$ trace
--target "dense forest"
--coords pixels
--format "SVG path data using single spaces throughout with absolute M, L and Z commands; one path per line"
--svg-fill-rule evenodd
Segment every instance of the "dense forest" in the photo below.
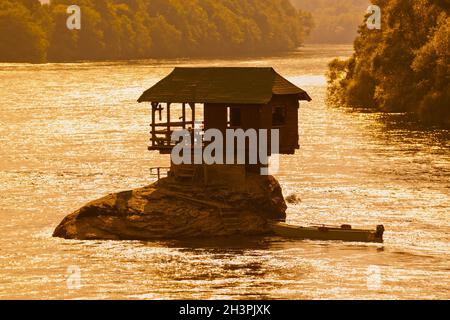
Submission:
M 359 35 L 354 44 L 355 53 L 349 60 L 343 61 L 336 59 L 330 63 L 329 78 L 329 93 L 330 101 L 339 105 L 369 108 L 390 112 L 411 112 L 417 114 L 423 121 L 450 126 L 450 31 L 449 0 L 374 0 L 373 2 L 382 8 L 382 21 L 381 30 L 369 30 L 364 23 L 359 29 Z
M 92 60 L 133 59 L 164 57 L 260 55 L 293 49 L 301 45 L 312 24 L 310 15 L 294 8 L 288 0 L 53 0 L 43 5 L 37 0 L 0 0 L 0 61 L 9 62 L 31 62 Z M 81 6 L 81 30 L 69 30 L 66 26 L 68 6 L 75 4 Z
M 296 7 L 311 13 L 315 26 L 307 40 L 311 43 L 352 43 L 357 35 L 358 27 L 363 20 L 368 7 L 370 4 L 370 0 L 291 0 Z

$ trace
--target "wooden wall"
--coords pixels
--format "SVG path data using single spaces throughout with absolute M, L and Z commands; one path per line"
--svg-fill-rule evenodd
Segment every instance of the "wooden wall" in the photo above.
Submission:
M 228 107 L 237 108 L 241 109 L 241 128 L 245 130 L 253 128 L 258 129 L 272 129 L 272 116 L 274 108 L 278 106 L 285 106 L 286 114 L 286 121 L 285 125 L 273 128 L 280 129 L 280 154 L 294 154 L 295 150 L 299 148 L 298 120 L 298 115 L 299 103 L 296 95 L 288 95 L 286 96 L 274 96 L 270 102 L 266 105 L 241 105 L 209 104 L 205 104 L 204 117 L 205 130 L 213 128 L 220 129 L 223 133 L 228 127 Z M 269 134 L 269 144 L 268 148 L 270 157 L 270 131 Z M 251 170 L 256 171 L 259 166 L 257 166 Z
M 273 127 L 280 130 L 280 154 L 294 154 L 295 150 L 299 149 L 299 119 L 298 115 L 299 107 L 300 106 L 296 96 L 274 96 L 269 105 L 270 113 L 276 106 L 285 106 L 286 110 L 286 125 L 278 127 Z M 272 116 L 270 116 L 271 120 L 272 122 Z
M 205 131 L 212 128 L 221 130 L 224 134 L 227 127 L 228 114 L 227 113 L 227 106 L 222 104 L 204 104 L 204 121 Z

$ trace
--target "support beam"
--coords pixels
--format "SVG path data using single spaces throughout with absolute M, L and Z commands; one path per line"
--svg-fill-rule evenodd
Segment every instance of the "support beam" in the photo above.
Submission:
M 171 122 L 169 123 L 171 127 L 183 127 L 183 125 L 193 125 L 193 122 L 189 121 L 185 122 L 180 121 L 178 122 Z M 158 127 L 163 127 L 167 128 L 168 123 L 156 123 L 155 126 Z
M 183 129 L 186 129 L 186 105 L 184 102 L 182 105 L 182 115 Z
M 189 103 L 190 106 L 192 110 L 192 122 L 193 124 L 191 136 L 192 142 L 192 147 L 196 146 L 195 145 L 195 136 L 194 134 L 196 117 L 195 114 L 195 103 Z
M 159 121 L 162 121 L 162 113 L 163 109 L 162 105 L 158 104 L 157 112 L 158 110 L 159 112 Z
M 152 103 L 152 120 L 151 124 L 152 128 L 152 145 L 154 148 L 155 144 L 155 139 L 154 139 L 156 135 L 156 110 L 158 106 L 158 103 Z
M 168 145 L 172 144 L 171 143 L 171 127 L 170 123 L 171 119 L 170 108 L 170 103 L 167 103 L 167 133 Z

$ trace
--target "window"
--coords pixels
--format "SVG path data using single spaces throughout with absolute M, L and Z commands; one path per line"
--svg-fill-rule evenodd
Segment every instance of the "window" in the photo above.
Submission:
M 241 122 L 241 112 L 240 108 L 230 108 L 230 126 L 233 127 L 241 127 L 242 123 Z
M 286 124 L 286 107 L 282 106 L 277 106 L 273 108 L 272 119 L 272 126 L 282 126 Z

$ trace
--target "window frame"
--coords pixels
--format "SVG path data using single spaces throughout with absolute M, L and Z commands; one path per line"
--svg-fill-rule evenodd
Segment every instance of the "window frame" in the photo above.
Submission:
M 285 127 L 287 124 L 287 106 L 285 105 L 279 104 L 281 105 L 273 105 L 272 108 L 272 127 Z M 276 111 L 278 110 L 281 109 L 282 111 L 283 121 L 281 122 L 276 122 L 274 116 L 276 115 Z

